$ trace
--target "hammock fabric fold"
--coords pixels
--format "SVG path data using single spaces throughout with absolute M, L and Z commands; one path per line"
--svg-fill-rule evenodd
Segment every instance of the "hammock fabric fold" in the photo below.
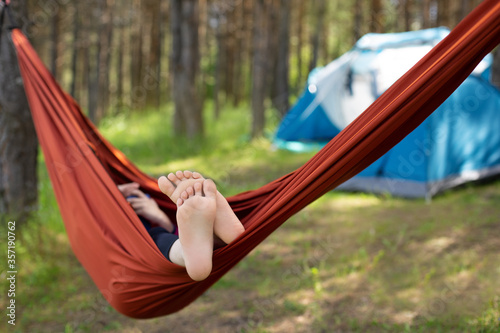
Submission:
M 14 29 L 11 33 L 33 118 L 54 190 L 73 251 L 109 303 L 120 312 L 133 318 L 150 318 L 168 314 L 180 310 L 198 297 L 290 217 L 310 203 L 367 167 L 413 130 L 427 117 L 461 84 L 483 57 L 500 43 L 500 0 L 485 0 L 469 15 L 439 44 L 379 98 L 360 116 L 309 161 L 297 170 L 260 188 L 228 198 L 230 204 L 242 221 L 246 229 L 243 235 L 232 243 L 214 252 L 214 268 L 210 276 L 202 282 L 193 282 L 183 268 L 167 261 L 156 247 L 133 210 L 117 189 L 116 184 L 134 181 L 140 183 L 142 189 L 150 194 L 171 218 L 175 220 L 175 205 L 159 191 L 156 180 L 143 173 L 120 152 L 101 136 L 95 127 L 82 113 L 76 102 L 60 88 L 19 29 Z

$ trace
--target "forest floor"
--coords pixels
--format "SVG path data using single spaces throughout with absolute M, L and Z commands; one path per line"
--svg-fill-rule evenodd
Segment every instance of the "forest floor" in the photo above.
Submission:
M 121 315 L 108 305 L 71 251 L 45 169 L 40 166 L 40 212 L 18 231 L 18 250 L 19 276 L 17 297 L 18 309 L 16 327 L 8 327 L 9 332 L 334 332 L 499 332 L 500 326 L 500 182 L 469 186 L 441 194 L 428 203 L 423 200 L 407 200 L 386 196 L 330 192 L 291 218 L 195 302 L 177 313 L 156 319 L 134 320 Z M 230 195 L 260 186 L 297 168 L 312 155 L 272 151 L 268 140 L 258 140 L 250 144 L 239 136 L 246 131 L 234 124 L 234 133 L 225 132 L 226 138 L 216 138 L 214 133 L 220 133 L 215 125 L 208 139 L 198 143 L 176 142 L 158 126 L 160 114 L 141 115 L 141 126 L 136 126 L 138 119 L 116 118 L 102 125 L 102 132 L 143 169 L 156 175 L 178 169 L 196 169 L 215 179 L 223 194 Z M 220 126 L 227 126 L 242 117 L 236 112 L 228 113 Z M 0 307 L 5 308 L 6 297 L 2 292 Z M 0 328 L 7 323 L 4 315 Z M 157 151 L 169 152 L 167 157 Z

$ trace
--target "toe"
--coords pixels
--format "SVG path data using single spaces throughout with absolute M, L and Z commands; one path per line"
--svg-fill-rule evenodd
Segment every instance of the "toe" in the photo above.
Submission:
M 176 174 L 170 173 L 167 177 L 173 184 L 178 185 L 182 182 L 181 181 L 177 176 Z
M 181 171 L 177 171 L 176 174 L 177 178 L 181 181 L 185 180 L 185 177 L 183 172 Z
M 194 191 L 196 195 L 202 195 L 202 183 L 200 182 L 198 182 L 193 185 Z
M 216 195 L 216 191 L 217 191 L 215 183 L 210 179 L 207 179 L 203 181 L 203 191 L 206 197 L 215 197 Z
M 192 174 L 192 178 L 196 179 L 200 179 L 204 177 L 199 173 L 197 172 L 193 172 Z
M 165 176 L 161 176 L 158 180 L 158 185 L 161 191 L 168 196 L 171 197 L 176 188 L 172 182 L 166 177 Z
M 192 178 L 192 172 L 188 170 L 185 170 L 183 173 L 184 177 L 188 179 Z

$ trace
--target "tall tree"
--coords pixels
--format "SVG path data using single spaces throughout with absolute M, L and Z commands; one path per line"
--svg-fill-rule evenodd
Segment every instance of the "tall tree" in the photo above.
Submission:
M 91 80 L 91 65 L 90 52 L 92 44 L 91 42 L 92 36 L 93 24 L 87 20 L 82 20 L 81 23 L 82 27 L 80 31 L 79 38 L 80 49 L 79 50 L 79 57 L 81 60 L 79 75 L 77 83 L 76 95 L 79 97 L 79 100 L 83 107 L 87 109 L 89 117 L 91 117 L 91 113 L 94 109 L 90 108 Z M 82 17 L 91 17 L 90 10 L 91 6 L 80 6 Z
M 275 95 L 273 99 L 274 105 L 282 117 L 289 110 L 289 60 L 290 38 L 290 19 L 291 3 L 287 0 L 280 0 L 279 7 L 279 19 L 277 53 L 277 61 L 275 69 Z
M 161 45 L 161 6 L 162 6 L 161 2 L 154 0 L 145 1 L 145 14 L 149 22 L 149 36 L 150 40 L 148 54 L 146 61 L 146 73 L 142 80 L 142 86 L 146 94 L 146 104 L 157 108 L 159 107 L 160 85 L 160 77 Z
M 266 95 L 268 52 L 268 47 L 267 39 L 268 31 L 267 26 L 269 22 L 267 17 L 269 6 L 268 1 L 264 0 L 255 0 L 254 6 L 253 43 L 252 76 L 252 114 L 253 115 L 251 136 L 254 138 L 262 135 L 265 127 L 265 109 L 264 102 Z
M 124 93 L 125 77 L 124 73 L 125 71 L 125 54 L 128 49 L 128 45 L 126 35 L 127 18 L 124 9 L 121 4 L 117 7 L 119 18 L 115 19 L 114 25 L 118 30 L 117 34 L 119 34 L 117 38 L 119 47 L 115 48 L 117 54 L 116 55 L 115 65 L 116 69 L 116 90 L 115 99 L 113 103 L 113 108 L 116 112 L 120 112 L 126 110 L 125 103 Z
M 158 102 L 160 106 L 170 100 L 171 97 L 170 88 L 167 72 L 168 73 L 169 69 L 167 60 L 166 62 L 162 59 L 168 59 L 168 55 L 167 50 L 169 50 L 166 36 L 170 36 L 169 14 L 169 1 L 162 1 L 160 9 L 160 22 L 162 22 L 160 28 L 160 42 L 159 51 L 160 57 L 159 61 L 158 76 L 159 80 L 158 85 Z
M 224 76 L 225 77 L 224 84 L 224 90 L 226 97 L 226 101 L 234 95 L 234 83 L 233 85 L 235 62 L 235 55 L 238 50 L 236 50 L 235 37 L 236 32 L 235 29 L 235 13 L 234 6 L 227 9 L 225 14 L 226 20 L 225 48 L 226 55 L 223 68 L 225 73 Z
M 78 54 L 81 47 L 79 42 L 80 22 L 78 2 L 73 3 L 73 21 L 72 40 L 73 46 L 72 44 L 71 57 L 71 72 L 70 93 L 75 99 L 76 95 L 76 84 L 77 86 L 76 79 L 78 74 L 77 72 L 77 68 Z
M 411 0 L 405 0 L 401 2 L 400 3 L 400 8 L 402 12 L 399 16 L 400 18 L 403 22 L 399 26 L 401 31 L 410 31 L 411 29 L 411 23 L 412 5 Z
M 492 81 L 494 85 L 500 89 L 500 47 L 498 47 L 494 50 L 493 55 L 492 74 Z
M 59 24 L 61 16 L 61 9 L 58 5 L 53 11 L 51 21 L 51 37 L 52 41 L 51 50 L 51 69 L 52 75 L 56 78 L 58 78 L 58 62 L 59 54 L 60 32 L 60 26 Z
M 198 0 L 171 0 L 171 7 L 172 50 L 171 65 L 171 69 L 173 80 L 172 90 L 175 107 L 174 118 L 174 131 L 176 134 L 185 135 L 189 138 L 193 138 L 197 136 L 203 136 L 204 132 L 204 127 L 201 104 L 198 99 L 197 82 L 199 67 L 198 30 L 199 26 L 198 9 Z
M 315 7 L 316 13 L 314 18 L 315 26 L 312 37 L 312 57 L 310 61 L 309 68 L 309 72 L 317 66 L 320 43 L 320 35 L 323 30 L 323 28 L 326 12 L 326 4 L 325 0 L 316 0 L 310 3 L 317 6 Z
M 37 163 L 38 143 L 18 67 L 16 55 L 9 37 L 9 31 L 4 25 L 1 29 L 0 42 L 0 214 L 5 214 L 3 218 L 12 219 L 20 218 L 24 220 L 27 214 L 36 209 L 37 201 Z M 11 5 L 15 19 L 19 22 L 27 22 L 25 0 L 13 1 Z
M 371 0 L 371 15 L 370 28 L 369 26 L 370 32 L 372 32 L 380 33 L 384 32 L 384 24 L 383 7 L 382 0 Z
M 144 31 L 143 26 L 143 18 L 140 16 L 142 4 L 141 0 L 133 0 L 133 14 L 130 30 L 130 34 L 129 36 L 131 49 L 130 51 L 131 55 L 130 68 L 130 85 L 131 89 L 130 93 L 131 101 L 131 106 L 135 109 L 140 109 L 144 107 L 145 97 L 143 93 L 142 81 L 143 75 L 143 35 Z
M 353 43 L 355 43 L 360 38 L 363 33 L 362 32 L 362 21 L 363 13 L 362 0 L 354 0 L 354 5 L 353 3 L 354 8 L 353 11 L 354 15 L 353 22 Z
M 431 27 L 431 0 L 422 0 L 421 9 L 422 7 L 422 28 L 426 29 Z
M 100 5 L 102 8 L 102 15 L 100 15 L 99 32 L 100 39 L 99 37 L 98 57 L 97 61 L 98 65 L 97 70 L 97 82 L 98 86 L 97 99 L 97 110 L 98 120 L 105 116 L 109 105 L 109 97 L 110 93 L 109 89 L 110 81 L 110 75 L 111 47 L 113 36 L 113 18 L 114 0 L 100 0 Z
M 449 9 L 450 11 L 450 0 L 437 0 L 437 24 L 441 26 L 450 27 L 451 27 L 451 15 Z
M 297 78 L 294 89 L 294 93 L 298 93 L 304 84 L 303 79 L 303 59 L 302 57 L 304 28 L 305 6 L 306 2 L 302 0 L 297 0 L 298 2 L 295 7 L 297 8 L 297 12 L 295 21 L 294 21 L 297 28 L 296 34 L 297 38 L 296 48 L 295 50 L 297 62 Z
M 235 61 L 236 65 L 233 82 L 234 86 L 233 105 L 238 106 L 243 96 L 244 93 L 245 79 L 243 76 L 243 65 L 245 58 L 246 50 L 244 40 L 244 33 L 247 28 L 245 14 L 245 7 L 242 1 L 235 7 L 236 15 L 236 32 L 235 36 L 236 40 L 236 50 L 240 51 L 237 52 Z
M 213 98 L 214 106 L 214 115 L 217 120 L 220 114 L 220 104 L 221 98 L 220 94 L 222 77 L 222 63 L 224 62 L 225 54 L 224 39 L 226 27 L 226 14 L 225 12 L 218 2 L 213 2 L 210 7 L 210 17 L 209 22 L 211 22 L 211 26 L 214 30 L 215 36 L 215 47 L 216 51 L 215 53 L 214 76 Z
M 99 86 L 100 50 L 101 44 L 99 39 L 95 42 L 90 42 L 93 40 L 92 36 L 99 36 L 102 32 L 102 28 L 101 24 L 95 24 L 96 18 L 100 18 L 103 12 L 103 8 L 100 4 L 101 0 L 96 0 L 93 5 L 92 16 L 93 22 L 87 28 L 88 34 L 87 36 L 89 45 L 86 49 L 86 70 L 88 74 L 87 88 L 88 112 L 89 117 L 92 122 L 97 123 L 99 122 L 98 104 Z

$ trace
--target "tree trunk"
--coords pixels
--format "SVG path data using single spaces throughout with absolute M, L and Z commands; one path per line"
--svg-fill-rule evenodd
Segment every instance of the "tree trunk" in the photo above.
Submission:
M 405 0 L 404 3 L 404 27 L 404 31 L 410 31 L 411 29 L 411 20 L 412 6 L 411 1 L 413 0 Z
M 329 39 L 331 31 L 328 20 L 323 19 L 322 30 L 320 37 L 319 44 L 319 51 L 318 60 L 321 66 L 326 64 L 330 62 L 329 53 Z M 327 18 L 330 12 L 329 6 L 335 5 L 331 2 L 325 2 L 323 9 L 325 13 L 322 15 Z
M 51 28 L 51 56 L 51 71 L 54 78 L 58 79 L 58 74 L 59 74 L 57 69 L 58 65 L 57 65 L 59 54 L 59 41 L 60 37 L 59 32 L 60 10 L 58 7 L 54 12 L 52 17 Z
M 217 2 L 212 5 L 212 12 L 215 31 L 215 46 L 216 50 L 214 72 L 214 89 L 213 93 L 214 105 L 214 113 L 215 119 L 219 119 L 221 106 L 227 101 L 227 94 L 221 94 L 221 91 L 226 91 L 227 83 L 228 80 L 226 66 L 228 54 L 228 45 L 227 41 L 228 31 L 228 21 L 226 9 Z
M 169 49 L 165 46 L 166 36 L 170 35 L 168 18 L 169 8 L 169 1 L 162 1 L 160 8 L 160 27 L 159 58 L 158 79 L 159 77 L 158 86 L 158 107 L 170 100 L 170 81 L 168 80 L 169 74 L 169 68 L 168 61 L 166 67 L 163 58 L 168 58 L 168 54 L 165 51 Z
M 73 25 L 72 39 L 71 62 L 71 76 L 70 91 L 70 95 L 76 98 L 76 79 L 78 75 L 77 70 L 78 53 L 81 48 L 80 41 L 79 33 L 80 29 L 80 21 L 78 3 L 75 2 L 73 5 L 74 6 Z
M 275 83 L 275 90 L 276 94 L 273 100 L 276 108 L 281 116 L 285 115 L 289 108 L 289 60 L 290 38 L 290 4 L 289 0 L 280 0 L 280 5 L 279 18 L 277 54 L 278 56 L 276 68 Z
M 131 20 L 130 12 L 128 12 L 130 1 L 121 0 L 115 4 L 115 11 L 113 20 L 114 32 L 116 41 L 114 46 L 112 46 L 114 52 L 113 57 L 113 65 L 114 69 L 115 85 L 114 89 L 115 93 L 113 102 L 111 103 L 113 112 L 115 114 L 129 114 L 130 110 L 130 100 L 124 96 L 126 96 L 126 91 L 127 82 L 130 82 L 125 74 L 126 73 L 130 73 L 129 69 L 126 65 L 128 57 L 126 56 L 129 52 L 129 36 L 128 34 L 132 25 Z
M 451 28 L 450 16 L 451 17 L 449 10 L 450 10 L 450 0 L 439 0 L 437 1 L 438 11 L 437 22 L 439 26 L 444 26 L 450 28 Z
M 150 28 L 150 36 L 149 55 L 147 61 L 146 74 L 143 79 L 142 85 L 146 93 L 146 105 L 152 107 L 159 108 L 159 97 L 160 93 L 159 88 L 160 80 L 161 42 L 161 23 L 160 19 L 161 9 L 161 3 L 156 1 L 147 1 L 146 6 L 147 16 L 151 23 Z
M 213 92 L 214 108 L 214 113 L 215 119 L 218 119 L 220 115 L 220 98 L 221 76 L 222 59 L 223 55 L 222 52 L 223 48 L 222 41 L 223 37 L 222 36 L 223 32 L 222 31 L 222 26 L 220 17 L 216 17 L 217 25 L 215 29 L 216 43 L 216 55 L 214 73 L 214 88 Z
M 267 54 L 267 26 L 268 22 L 267 17 L 267 5 L 265 0 L 256 0 L 254 6 L 254 20 L 253 43 L 252 80 L 252 114 L 253 116 L 251 138 L 262 136 L 265 125 L 265 110 L 264 103 L 267 78 L 267 63 L 268 59 Z
M 296 0 L 298 1 L 297 8 L 297 45 L 296 49 L 297 65 L 297 79 L 295 83 L 295 87 L 294 92 L 297 93 L 301 90 L 304 84 L 303 79 L 303 60 L 302 56 L 304 28 L 303 30 L 304 23 L 305 9 L 305 1 L 301 0 Z
M 16 55 L 9 36 L 9 30 L 1 26 L 0 47 L 0 211 L 1 219 L 12 220 L 18 219 L 19 222 L 24 222 L 28 214 L 34 211 L 37 205 L 37 165 L 38 143 L 18 67 Z M 18 22 L 26 22 L 22 17 L 26 18 L 26 8 L 25 1 L 13 1 L 11 5 L 14 15 Z
M 382 8 L 382 1 L 380 0 L 372 0 L 371 3 L 371 11 L 370 32 L 382 33 L 384 31 L 383 13 Z
M 173 119 L 173 130 L 176 135 L 185 135 L 186 133 L 184 114 L 181 109 L 182 101 L 179 95 L 178 97 L 176 92 L 182 93 L 178 87 L 177 81 L 178 81 L 177 77 L 181 69 L 182 54 L 181 45 L 181 32 L 182 30 L 181 25 L 182 21 L 181 17 L 182 13 L 182 1 L 178 0 L 171 0 L 171 7 L 170 16 L 172 40 L 171 53 L 171 61 L 170 65 L 172 76 L 172 97 L 174 102 L 175 108 Z
M 233 97 L 234 93 L 234 88 L 233 79 L 234 75 L 235 53 L 237 51 L 235 48 L 235 38 L 234 11 L 231 6 L 230 10 L 226 10 L 225 14 L 226 22 L 226 32 L 224 41 L 225 43 L 225 62 L 223 67 L 224 69 L 224 84 L 225 100 L 228 101 Z
M 130 37 L 131 52 L 130 71 L 130 77 L 131 81 L 130 85 L 131 89 L 130 93 L 131 103 L 131 109 L 140 109 L 144 107 L 145 97 L 141 82 L 143 75 L 143 54 L 142 50 L 143 44 L 143 30 L 141 16 L 141 0 L 133 0 L 133 9 L 136 14 L 132 22 Z
M 427 29 L 431 27 L 431 11 L 430 13 L 431 0 L 422 0 L 422 27 L 423 29 Z
M 198 31 L 199 26 L 198 11 L 198 0 L 172 0 L 171 4 L 172 44 L 172 63 L 173 85 L 172 92 L 175 106 L 174 121 L 174 132 L 179 135 L 185 135 L 189 138 L 193 138 L 199 136 L 203 136 L 204 129 L 201 104 L 198 99 L 197 84 L 197 77 L 199 66 Z
M 107 114 L 109 106 L 109 84 L 110 86 L 109 77 L 111 54 L 111 47 L 113 36 L 113 28 L 112 21 L 114 5 L 114 0 L 101 0 L 102 14 L 99 19 L 100 31 L 98 61 L 99 65 L 97 69 L 98 76 L 97 107 L 97 117 L 98 121 Z
M 237 34 L 236 35 L 236 47 L 235 72 L 233 84 L 234 84 L 234 88 L 233 105 L 238 106 L 240 102 L 243 97 L 244 91 L 245 79 L 243 76 L 243 70 L 245 58 L 244 59 L 245 49 L 244 38 L 243 34 L 246 29 L 245 11 L 245 7 L 243 3 L 239 3 L 235 9 L 237 18 L 236 23 Z
M 81 68 L 79 78 L 80 82 L 76 90 L 76 94 L 80 96 L 79 100 L 82 105 L 81 106 L 87 109 L 89 118 L 92 120 L 91 116 L 90 101 L 90 92 L 89 88 L 91 87 L 90 83 L 91 77 L 90 53 L 91 43 L 91 35 L 92 35 L 90 27 L 88 23 L 82 20 L 82 27 L 80 36 L 80 40 L 82 44 L 79 53 L 82 60 Z M 82 6 L 81 8 L 83 13 L 90 15 L 87 11 L 89 7 Z
M 277 87 L 276 80 L 278 79 L 276 75 L 279 58 L 278 52 L 279 42 L 279 30 L 280 8 L 279 8 L 281 0 L 268 0 L 269 2 L 267 21 L 268 22 L 267 31 L 268 36 L 266 48 L 275 52 L 268 52 L 268 56 L 267 65 L 269 69 L 267 75 L 266 91 L 268 91 L 266 98 L 269 97 L 274 107 L 276 107 L 275 100 L 274 100 L 277 96 Z
M 500 89 L 500 46 L 494 50 L 493 55 L 492 74 L 492 83 L 497 87 Z
M 122 24 L 120 24 L 118 34 L 119 32 L 119 44 L 121 47 L 117 50 L 118 54 L 117 53 L 116 68 L 117 77 L 116 86 L 116 94 L 115 98 L 114 107 L 116 113 L 126 111 L 124 97 L 124 64 L 125 42 L 125 26 Z
M 103 33 L 101 24 L 91 24 L 88 27 L 89 44 L 86 51 L 88 70 L 88 82 L 87 80 L 88 88 L 88 115 L 90 120 L 95 124 L 97 124 L 99 120 L 98 108 L 99 82 L 99 76 L 101 44 L 99 38 L 92 46 L 92 35 L 100 36 Z M 94 12 L 93 19 L 100 19 L 102 12 L 102 6 L 98 3 L 93 8 Z
M 363 34 L 362 31 L 362 17 L 363 15 L 362 0 L 355 0 L 354 3 L 354 11 L 353 9 L 354 14 L 353 27 L 354 27 L 353 32 L 353 43 L 356 43 Z
M 325 0 L 317 0 L 312 4 L 316 3 L 317 6 L 316 11 L 316 22 L 312 39 L 312 56 L 311 60 L 309 64 L 309 72 L 318 66 L 317 65 L 319 52 L 320 40 L 320 35 L 323 30 L 323 26 L 324 22 L 326 5 Z

